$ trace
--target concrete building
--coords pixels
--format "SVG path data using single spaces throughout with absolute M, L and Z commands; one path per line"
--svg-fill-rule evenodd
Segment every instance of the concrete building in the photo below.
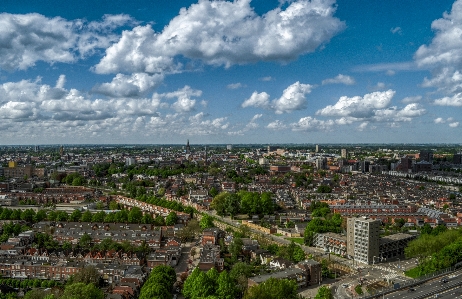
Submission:
M 348 153 L 347 149 L 341 149 L 341 157 L 345 159 L 349 158 L 348 157 Z
M 315 148 L 315 152 L 318 153 L 321 151 L 321 146 L 317 144 Z
M 324 157 L 320 157 L 316 159 L 316 168 L 322 170 L 328 169 L 327 159 Z
M 425 162 L 433 163 L 433 152 L 430 150 L 421 150 L 419 155 L 420 159 L 420 161 L 427 161 Z
M 379 256 L 380 234 L 380 229 L 381 221 L 359 216 L 358 218 L 347 218 L 347 255 L 362 263 L 371 264 L 374 256 Z
M 407 246 L 409 242 L 417 237 L 409 234 L 398 233 L 398 234 L 391 235 L 384 237 L 380 239 L 379 254 L 380 258 L 392 258 L 397 257 L 404 256 L 404 250 Z
M 454 154 L 453 159 L 453 164 L 462 164 L 462 153 L 460 152 L 456 154 Z
M 234 147 L 230 144 L 227 145 L 227 150 L 232 150 L 233 148 Z

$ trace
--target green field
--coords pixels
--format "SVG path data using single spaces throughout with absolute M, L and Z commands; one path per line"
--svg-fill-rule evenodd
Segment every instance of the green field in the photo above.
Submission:
M 294 241 L 296 243 L 303 245 L 304 243 L 304 238 L 287 238 L 287 240 Z

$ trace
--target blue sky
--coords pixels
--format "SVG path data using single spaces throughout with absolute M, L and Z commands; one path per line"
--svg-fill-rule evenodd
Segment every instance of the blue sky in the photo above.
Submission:
M 60 1 L 21 1 L 3 0 L 0 6 L 0 144 L 139 143 L 153 144 L 166 143 L 224 143 L 462 143 L 462 1 L 349 1 L 345 0 L 281 1 L 258 0 L 220 1 Z

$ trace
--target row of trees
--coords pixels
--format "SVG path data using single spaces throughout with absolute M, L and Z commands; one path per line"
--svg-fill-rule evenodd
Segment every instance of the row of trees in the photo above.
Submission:
M 64 222 L 68 221 L 95 222 L 107 222 L 132 223 L 153 224 L 158 226 L 167 225 L 174 225 L 177 221 L 178 218 L 176 213 L 172 211 L 165 218 L 159 215 L 155 219 L 147 212 L 144 216 L 140 208 L 134 206 L 130 211 L 123 209 L 116 212 L 108 213 L 101 211 L 93 213 L 88 210 L 82 213 L 80 210 L 75 210 L 70 214 L 64 211 L 50 211 L 40 210 L 37 212 L 31 209 L 27 209 L 23 211 L 14 209 L 2 208 L 0 206 L 0 220 L 23 220 L 32 223 L 40 222 L 44 220 L 53 221 L 59 221 Z M 188 209 L 189 212 L 192 208 Z
M 31 287 L 39 288 L 37 287 L 47 288 L 56 286 L 60 285 L 59 283 L 53 280 L 28 279 L 20 280 L 12 278 L 2 278 L 4 279 L 0 279 L 0 284 L 3 285 L 7 285 L 14 288 L 28 288 L 26 287 L 33 288 Z
M 26 299 L 86 299 L 90 298 L 95 299 L 104 299 L 104 293 L 100 288 L 103 282 L 101 276 L 96 268 L 92 266 L 87 266 L 71 277 L 67 282 L 64 288 L 57 288 L 42 290 L 44 289 L 35 289 L 27 293 L 24 297 Z
M 173 268 L 169 266 L 163 265 L 159 265 L 154 268 L 151 272 L 148 278 L 141 289 L 139 299 L 170 299 L 173 297 L 171 291 L 176 280 L 176 274 Z
M 261 284 L 247 288 L 248 273 L 240 273 L 232 270 L 228 273 L 226 270 L 219 273 L 213 268 L 206 272 L 203 272 L 196 267 L 191 274 L 186 280 L 183 287 L 183 295 L 188 299 L 197 299 L 201 298 L 212 299 L 233 299 L 239 296 L 245 299 L 261 299 L 259 298 L 274 299 L 284 298 L 287 299 L 297 299 L 302 297 L 297 294 L 298 288 L 296 282 L 292 280 L 280 279 L 271 278 Z M 236 264 L 237 268 L 241 268 L 240 264 Z
M 249 214 L 273 214 L 276 208 L 276 207 L 271 197 L 271 193 L 267 192 L 262 193 L 245 191 L 242 190 L 237 193 L 222 192 L 215 197 L 212 202 L 211 207 L 216 210 L 218 215 L 223 216 L 229 215 L 234 216 L 240 213 Z

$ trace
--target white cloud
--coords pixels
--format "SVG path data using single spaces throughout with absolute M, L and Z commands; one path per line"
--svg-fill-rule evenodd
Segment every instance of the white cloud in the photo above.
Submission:
M 434 123 L 438 124 L 443 123 L 445 123 L 445 120 L 443 118 L 439 117 L 439 118 L 434 119 Z
M 66 84 L 66 79 L 65 75 L 60 75 L 56 83 L 56 88 L 60 89 L 64 88 L 65 82 Z
M 395 75 L 396 72 L 393 70 L 387 70 L 386 73 L 386 75 L 391 76 Z
M 406 97 L 401 100 L 402 103 L 407 104 L 420 102 L 420 101 L 422 98 L 422 96 L 413 96 L 411 97 Z
M 331 84 L 340 84 L 351 85 L 355 84 L 355 82 L 354 78 L 351 77 L 346 75 L 340 74 L 334 78 L 326 79 L 322 81 L 322 85 Z
M 385 83 L 381 82 L 378 82 L 376 85 L 371 88 L 371 89 L 376 91 L 385 89 L 386 87 Z
M 106 95 L 110 97 L 139 97 L 144 95 L 156 87 L 160 85 L 163 80 L 163 75 L 158 74 L 150 75 L 143 73 L 134 73 L 129 76 L 119 73 L 114 77 L 110 83 L 103 83 L 95 86 L 92 90 L 94 92 Z
M 301 84 L 300 82 L 296 82 L 288 87 L 284 90 L 282 96 L 278 99 L 272 101 L 272 107 L 275 111 L 275 113 L 280 114 L 285 113 L 289 113 L 295 110 L 301 110 L 306 108 L 306 94 L 310 93 L 313 87 L 312 85 L 306 84 Z
M 444 97 L 439 99 L 436 99 L 434 102 L 435 105 L 446 106 L 453 106 L 458 107 L 462 106 L 462 93 L 457 93 L 452 96 L 448 97 Z
M 202 96 L 202 90 L 193 90 L 190 86 L 186 86 L 176 91 L 162 94 L 156 94 L 154 95 L 170 99 L 173 98 L 177 98 L 176 102 L 172 104 L 172 108 L 176 111 L 180 113 L 188 112 L 194 110 L 196 100 L 190 98 L 195 97 Z
M 432 78 L 425 78 L 422 84 L 423 87 L 437 87 L 439 92 L 449 96 L 441 99 L 435 100 L 435 104 L 440 105 L 461 106 L 462 104 L 458 98 L 458 94 L 462 93 L 462 76 L 461 72 L 462 62 L 462 1 L 458 0 L 453 3 L 451 12 L 443 14 L 443 17 L 432 22 L 432 29 L 436 33 L 429 45 L 421 45 L 414 55 L 415 62 L 422 68 L 429 68 L 432 72 Z
M 287 127 L 283 122 L 279 120 L 275 120 L 267 125 L 266 128 L 273 130 L 281 130 L 287 128 Z
M 393 27 L 395 28 L 391 28 L 390 30 L 393 34 L 398 33 L 398 34 L 402 34 L 402 30 L 401 27 Z
M 251 122 L 253 122 L 262 117 L 264 115 L 262 114 L 257 114 L 253 116 L 251 120 Z
M 270 76 L 266 76 L 268 77 L 263 77 L 258 80 L 263 81 L 272 81 L 275 79 Z
M 357 128 L 359 131 L 362 131 L 366 129 L 369 124 L 368 122 L 364 122 L 360 124 Z
M 0 68 L 7 70 L 14 70 L 18 69 L 23 70 L 35 65 L 36 61 L 42 61 L 53 64 L 57 62 L 68 63 L 72 63 L 76 61 L 80 58 L 94 53 L 95 49 L 108 48 L 118 37 L 110 31 L 117 27 L 133 21 L 128 15 L 120 15 L 114 16 L 108 15 L 104 16 L 102 22 L 86 22 L 82 20 L 75 20 L 69 21 L 59 17 L 49 18 L 37 13 L 23 14 L 18 14 L 0 13 L 0 55 L 2 58 L 0 61 Z
M 242 64 L 260 61 L 288 61 L 296 59 L 300 55 L 315 51 L 319 46 L 327 42 L 345 27 L 344 23 L 333 16 L 335 12 L 334 0 L 318 1 L 299 0 L 293 1 L 283 10 L 278 7 L 261 16 L 257 15 L 250 5 L 250 0 L 224 1 L 211 1 L 203 0 L 186 8 L 182 8 L 177 16 L 160 32 L 155 32 L 150 25 L 137 27 L 132 30 L 123 32 L 121 39 L 106 50 L 106 54 L 94 69 L 99 73 L 136 72 L 158 72 L 166 70 L 170 71 L 176 68 L 173 58 L 179 55 L 192 59 L 199 59 L 208 64 L 229 66 L 235 64 Z
M 265 92 L 257 93 L 259 92 L 254 91 L 251 96 L 251 97 L 247 99 L 240 105 L 244 108 L 249 107 L 270 108 L 269 107 L 270 102 L 269 101 L 270 95 Z
M 450 123 L 449 126 L 449 127 L 454 128 L 458 127 L 459 126 L 459 122 L 452 122 L 454 123 Z
M 309 116 L 307 117 L 301 118 L 297 123 L 293 123 L 291 124 L 292 130 L 297 131 L 323 131 L 330 130 L 334 124 L 334 121 L 330 120 L 325 121 L 323 120 L 319 120 L 315 118 Z
M 231 83 L 233 84 L 228 84 L 227 87 L 229 89 L 238 89 L 246 86 L 240 83 Z
M 357 96 L 351 98 L 344 96 L 340 98 L 338 102 L 334 105 L 330 105 L 316 112 L 317 115 L 330 116 L 352 117 L 359 118 L 365 118 L 372 117 L 375 113 L 376 110 L 381 109 L 388 107 L 395 93 L 396 92 L 392 90 L 381 92 L 375 92 L 368 94 L 364 95 L 363 97 Z

